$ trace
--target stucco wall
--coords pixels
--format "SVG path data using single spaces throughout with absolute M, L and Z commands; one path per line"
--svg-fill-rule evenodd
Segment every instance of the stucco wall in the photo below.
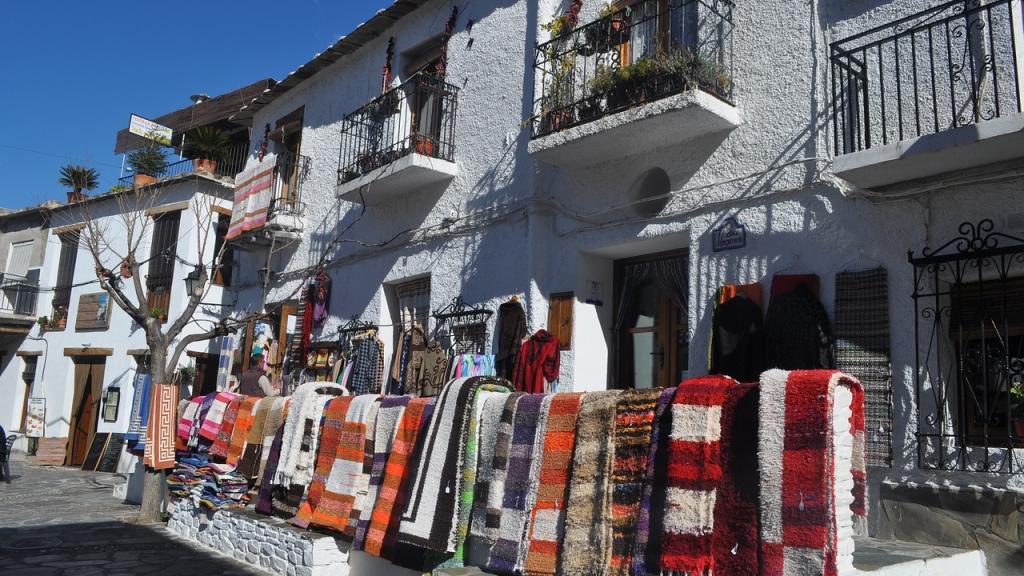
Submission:
M 613 304 L 612 268 L 616 259 L 680 249 L 689 251 L 690 376 L 705 373 L 712 293 L 723 282 L 768 282 L 778 272 L 816 272 L 822 279 L 821 299 L 830 315 L 833 310 L 835 272 L 879 264 L 889 269 L 895 427 L 893 472 L 872 474 L 872 480 L 909 478 L 948 483 L 1016 484 L 1020 481 L 995 475 L 929 473 L 916 470 L 912 279 L 906 251 L 937 246 L 955 234 L 959 222 L 993 218 L 1001 229 L 1011 224 L 1021 179 L 934 185 L 935 190 L 895 199 L 877 199 L 832 177 L 829 42 L 931 6 L 923 0 L 740 3 L 735 9 L 732 42 L 736 108 L 744 122 L 732 131 L 692 138 L 683 131 L 654 152 L 637 155 L 624 148 L 620 160 L 571 171 L 535 160 L 526 151 L 534 85 L 533 44 L 548 39 L 541 26 L 568 3 L 551 0 L 465 3 L 450 44 L 448 81 L 460 88 L 456 136 L 457 177 L 449 184 L 427 187 L 367 210 L 334 197 L 342 118 L 377 95 L 388 35 L 396 39 L 396 71 L 404 67 L 403 52 L 440 33 L 450 5 L 432 1 L 398 22 L 392 30 L 273 101 L 256 115 L 253 134 L 300 106 L 305 106 L 302 153 L 313 158 L 312 173 L 303 190 L 308 237 L 277 251 L 270 267 L 279 272 L 296 271 L 316 261 L 336 233 L 345 232 L 330 254 L 333 287 L 330 320 L 313 338 L 331 338 L 334 327 L 353 315 L 385 325 L 391 321 L 385 286 L 430 273 L 434 311 L 460 293 L 469 303 L 495 308 L 513 294 L 523 295 L 531 332 L 546 325 L 548 294 L 573 290 L 577 297 L 572 350 L 563 353 L 559 389 L 593 390 L 607 387 Z M 656 165 L 670 174 L 672 192 L 666 207 L 656 218 L 636 216 L 629 189 L 641 172 Z M 748 226 L 747 246 L 742 250 L 712 253 L 709 233 L 729 215 Z M 272 303 L 296 294 L 298 274 L 281 278 L 266 298 Z M 266 253 L 255 251 L 243 257 L 250 284 Z M 591 281 L 603 285 L 603 306 L 584 303 Z M 242 307 L 260 301 L 258 289 L 239 293 Z M 586 3 L 581 23 L 593 18 L 600 3 Z

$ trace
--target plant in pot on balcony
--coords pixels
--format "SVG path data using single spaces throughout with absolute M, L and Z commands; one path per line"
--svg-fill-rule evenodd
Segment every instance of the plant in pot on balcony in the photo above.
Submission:
M 1014 438 L 1020 441 L 1024 442 L 1024 382 L 1016 382 L 1011 384 L 1009 389 L 1011 410 L 1010 419 Z
M 195 172 L 203 172 L 211 174 L 215 172 L 218 163 L 226 156 L 229 146 L 228 136 L 223 131 L 211 126 L 203 126 L 190 131 L 185 135 L 182 153 L 186 156 L 193 159 L 193 168 Z
M 58 183 L 72 190 L 67 193 L 67 198 L 69 203 L 81 201 L 87 197 L 82 190 L 93 190 L 99 185 L 99 173 L 94 169 L 79 165 L 67 164 L 60 169 L 60 176 Z
M 574 95 L 573 74 L 573 59 L 567 58 L 553 62 L 552 71 L 549 77 L 542 107 L 541 132 L 548 133 L 560 130 L 572 123 L 572 107 Z
M 136 187 L 147 185 L 155 181 L 157 176 L 162 172 L 166 163 L 166 157 L 162 146 L 154 141 L 149 141 L 142 146 L 131 151 L 128 156 L 127 162 L 135 174 L 133 182 Z

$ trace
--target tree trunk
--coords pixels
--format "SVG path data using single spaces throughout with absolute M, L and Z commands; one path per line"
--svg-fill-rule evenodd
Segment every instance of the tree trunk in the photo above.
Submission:
M 162 522 L 161 507 L 164 493 L 165 475 L 164 471 L 146 468 L 143 486 L 143 493 L 138 523 L 143 524 L 150 524 Z M 158 340 L 148 339 L 148 345 L 150 353 L 150 374 L 154 384 L 163 384 L 168 383 L 166 364 L 166 346 Z M 151 396 L 150 401 L 151 409 L 156 407 Z M 146 442 L 153 441 L 147 437 Z

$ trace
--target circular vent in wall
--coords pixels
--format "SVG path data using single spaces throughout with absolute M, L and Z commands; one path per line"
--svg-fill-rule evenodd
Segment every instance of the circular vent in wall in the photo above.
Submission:
M 666 171 L 658 167 L 654 167 L 644 172 L 638 177 L 630 188 L 628 197 L 632 203 L 633 210 L 637 215 L 649 217 L 657 216 L 669 203 L 670 179 Z

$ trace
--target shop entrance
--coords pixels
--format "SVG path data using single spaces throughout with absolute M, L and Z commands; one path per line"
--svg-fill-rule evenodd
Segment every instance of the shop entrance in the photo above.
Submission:
M 104 357 L 83 356 L 75 359 L 74 392 L 72 400 L 69 441 L 66 464 L 73 466 L 82 466 L 96 430 L 100 399 L 105 367 Z
M 614 356 L 616 380 L 615 387 L 643 389 L 674 386 L 683 379 L 688 368 L 689 344 L 687 297 L 688 289 L 688 264 L 685 250 L 617 261 L 615 265 L 615 352 Z

